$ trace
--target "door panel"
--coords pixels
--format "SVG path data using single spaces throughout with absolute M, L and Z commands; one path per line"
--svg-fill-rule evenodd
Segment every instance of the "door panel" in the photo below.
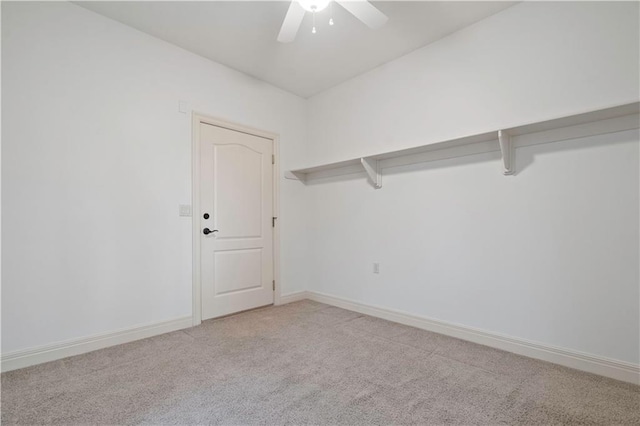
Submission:
M 214 145 L 214 175 L 215 183 L 214 192 L 215 196 L 214 207 L 217 219 L 216 224 L 220 230 L 217 236 L 218 239 L 229 238 L 260 238 L 262 234 L 262 219 L 265 214 L 262 210 L 263 198 L 262 180 L 264 175 L 262 168 L 263 154 L 255 151 L 244 145 Z M 228 206 L 235 206 L 229 209 Z
M 207 235 L 200 233 L 201 261 L 202 320 L 212 318 L 273 303 L 273 230 L 271 222 L 273 214 L 272 140 L 207 124 L 200 123 L 200 194 L 201 208 L 200 217 L 201 229 L 207 228 L 213 231 Z M 204 218 L 205 213 L 209 213 L 209 219 Z
M 246 250 L 218 251 L 215 254 L 215 275 L 214 279 L 217 284 L 216 289 L 216 295 L 220 295 L 244 290 L 260 288 L 262 284 L 262 249 L 248 249 Z

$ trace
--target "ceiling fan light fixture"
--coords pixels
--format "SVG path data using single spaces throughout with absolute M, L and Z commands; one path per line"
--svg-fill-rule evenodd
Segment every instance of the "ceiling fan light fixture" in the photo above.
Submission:
M 313 15 L 313 24 L 312 33 L 315 33 L 315 17 L 316 13 L 333 6 L 334 1 L 340 5 L 356 18 L 372 29 L 376 29 L 381 27 L 387 22 L 388 17 L 374 6 L 367 0 L 291 0 L 288 10 L 280 30 L 277 40 L 283 43 L 288 43 L 294 41 L 297 33 L 304 19 L 305 14 L 310 11 Z M 329 18 L 329 26 L 333 26 L 333 13 L 330 9 Z
M 298 0 L 298 2 L 303 9 L 309 12 L 318 12 L 324 10 L 329 4 L 332 0 Z

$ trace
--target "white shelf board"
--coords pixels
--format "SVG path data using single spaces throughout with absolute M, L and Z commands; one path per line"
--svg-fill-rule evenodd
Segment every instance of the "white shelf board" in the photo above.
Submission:
M 564 140 L 574 137 L 581 137 L 640 127 L 638 117 L 640 110 L 640 102 L 634 102 L 613 107 L 512 127 L 497 129 L 493 131 L 427 144 L 410 148 L 364 156 L 341 161 L 292 170 L 286 173 L 284 177 L 304 181 L 313 179 L 365 172 L 363 165 L 378 162 L 378 173 L 385 168 L 393 167 L 460 156 L 501 150 L 501 146 L 498 142 L 498 133 L 502 132 L 503 140 L 517 139 L 516 143 L 502 144 L 503 151 L 508 145 L 507 155 L 512 156 L 515 147 Z M 505 166 L 512 163 L 514 157 L 510 157 L 510 161 L 505 162 Z M 505 174 L 513 174 L 513 169 L 505 170 Z M 572 130 L 563 132 L 556 130 L 569 128 Z M 537 138 L 523 137 L 534 134 Z

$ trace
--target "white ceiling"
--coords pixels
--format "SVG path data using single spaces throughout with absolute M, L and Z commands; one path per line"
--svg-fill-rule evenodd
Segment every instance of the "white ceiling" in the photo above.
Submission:
M 75 2 L 75 3 L 149 34 L 303 97 L 308 97 L 385 63 L 511 6 L 514 2 L 478 2 L 375 1 L 374 5 L 389 17 L 387 24 L 379 30 L 371 30 L 337 4 L 332 5 L 334 27 L 327 26 L 330 7 L 316 15 L 318 34 L 311 34 L 311 13 L 306 15 L 294 42 L 286 44 L 277 42 L 276 38 L 289 5 L 289 1 L 217 1 L 201 2 L 180 1 L 166 2 L 154 1 L 122 2 Z

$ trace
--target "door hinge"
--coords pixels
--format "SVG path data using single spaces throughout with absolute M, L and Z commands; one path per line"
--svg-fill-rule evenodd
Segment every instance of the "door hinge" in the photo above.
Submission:
M 272 164 L 275 164 L 275 156 L 276 155 L 272 154 Z
M 275 291 L 275 280 L 273 280 L 272 284 L 273 282 L 273 291 Z
M 275 222 L 277 219 L 277 217 L 272 217 L 272 227 L 275 227 Z

